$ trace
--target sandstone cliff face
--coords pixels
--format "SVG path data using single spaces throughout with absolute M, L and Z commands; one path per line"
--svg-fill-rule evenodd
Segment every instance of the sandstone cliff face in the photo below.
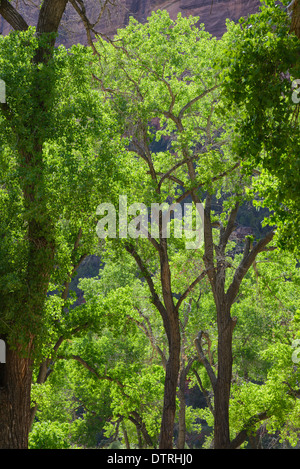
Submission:
M 225 20 L 228 18 L 234 21 L 238 21 L 240 17 L 257 12 L 260 4 L 260 0 L 130 0 L 130 5 L 129 9 L 132 15 L 136 17 L 139 21 L 144 22 L 151 12 L 159 9 L 168 11 L 172 19 L 176 18 L 179 12 L 184 16 L 199 16 L 200 22 L 205 24 L 205 28 L 212 34 L 217 37 L 221 37 L 225 30 Z
M 159 9 L 168 11 L 172 19 L 176 18 L 179 12 L 184 16 L 196 16 L 200 17 L 200 23 L 204 23 L 207 31 L 219 38 L 225 31 L 225 23 L 226 17 L 237 22 L 240 17 L 257 12 L 260 4 L 260 0 L 117 0 L 117 7 L 112 7 L 97 22 L 101 9 L 101 0 L 85 0 L 87 15 L 91 23 L 97 23 L 95 29 L 109 36 L 113 36 L 116 32 L 118 28 L 124 27 L 128 22 L 130 16 L 134 16 L 139 22 L 145 22 L 152 11 L 155 11 Z M 63 44 L 68 47 L 75 43 L 87 44 L 86 33 L 81 20 L 69 3 L 65 12 L 59 32 L 59 43 Z M 30 25 L 36 25 L 39 8 L 21 2 L 16 0 L 12 3 L 17 4 L 17 8 Z M 6 35 L 10 31 L 10 27 L 0 15 L 0 33 Z

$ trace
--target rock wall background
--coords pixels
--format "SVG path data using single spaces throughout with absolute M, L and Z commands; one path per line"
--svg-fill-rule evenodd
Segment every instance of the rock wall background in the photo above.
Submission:
M 130 16 L 134 16 L 138 21 L 142 22 L 146 21 L 151 12 L 159 9 L 168 11 L 173 20 L 180 11 L 183 16 L 200 16 L 200 22 L 205 24 L 205 29 L 218 38 L 225 32 L 225 20 L 228 18 L 234 21 L 238 21 L 240 17 L 257 12 L 260 5 L 260 0 L 115 0 L 116 6 L 110 6 L 109 10 L 104 13 L 99 21 L 98 20 L 104 0 L 85 0 L 86 9 L 87 15 L 91 23 L 96 23 L 95 29 L 109 36 L 113 36 L 119 28 L 126 26 Z M 68 47 L 75 43 L 87 44 L 86 33 L 82 21 L 70 3 L 68 3 L 59 32 L 59 43 L 63 44 Z M 12 2 L 30 25 L 36 25 L 39 9 L 34 3 L 22 0 L 14 0 Z M 0 15 L 0 34 L 7 35 L 11 28 Z

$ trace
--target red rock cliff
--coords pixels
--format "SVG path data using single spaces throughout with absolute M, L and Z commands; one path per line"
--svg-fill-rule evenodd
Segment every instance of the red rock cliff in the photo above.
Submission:
M 117 7 L 110 7 L 110 11 L 106 12 L 97 23 L 97 20 L 101 11 L 101 2 L 98 0 L 85 0 L 87 15 L 91 23 L 96 23 L 95 29 L 110 36 L 116 33 L 116 30 L 125 26 L 128 22 L 129 16 L 134 16 L 138 21 L 142 22 L 146 21 L 151 12 L 159 9 L 168 11 L 173 20 L 180 11 L 183 16 L 200 16 L 200 22 L 205 24 L 206 29 L 216 37 L 221 37 L 225 30 L 225 22 L 226 18 L 236 21 L 242 16 L 257 12 L 260 4 L 260 0 L 117 0 Z M 74 10 L 70 3 L 66 9 L 60 29 L 59 42 L 69 46 L 73 43 L 87 43 L 85 31 L 81 20 L 78 15 Z M 24 0 L 22 2 L 14 0 L 13 3 L 26 20 L 28 24 L 35 25 L 38 15 L 39 9 L 31 5 L 25 5 Z M 5 35 L 9 32 L 10 27 L 0 15 L 0 33 Z

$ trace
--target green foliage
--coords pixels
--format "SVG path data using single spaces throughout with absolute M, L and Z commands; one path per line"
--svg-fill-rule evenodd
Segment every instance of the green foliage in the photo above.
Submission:
M 69 449 L 71 448 L 68 435 L 70 429 L 68 423 L 61 423 L 50 421 L 44 421 L 46 422 L 38 423 L 40 422 L 35 423 L 34 427 L 29 437 L 29 449 Z
M 226 215 L 236 200 L 273 209 L 276 215 L 268 221 L 278 225 L 282 244 L 297 248 L 298 233 L 289 232 L 292 223 L 297 230 L 299 215 L 299 129 L 294 117 L 295 106 L 291 102 L 289 69 L 292 78 L 297 78 L 299 43 L 289 32 L 286 13 L 269 1 L 262 11 L 237 25 L 229 24 L 227 33 L 219 42 L 197 24 L 198 18 L 183 18 L 180 14 L 174 22 L 165 11 L 154 12 L 144 26 L 131 17 L 127 28 L 119 31 L 113 41 L 98 40 L 95 45 L 101 56 L 101 60 L 88 48 L 78 45 L 68 51 L 63 47 L 56 48 L 48 63 L 36 65 L 33 59 L 40 43 L 34 29 L 0 38 L 0 78 L 6 81 L 8 110 L 3 106 L 0 117 L 0 286 L 1 314 L 0 331 L 25 340 L 27 332 L 37 334 L 35 365 L 47 358 L 48 376 L 46 383 L 33 386 L 32 401 L 39 407 L 30 438 L 30 448 L 96 447 L 101 439 L 121 439 L 124 447 L 126 433 L 133 448 L 142 444 L 136 421 L 143 424 L 154 445 L 158 439 L 163 402 L 164 380 L 163 356 L 167 359 L 167 342 L 162 320 L 150 297 L 144 271 L 139 271 L 124 247 L 125 240 L 97 240 L 96 228 L 96 206 L 106 201 L 118 206 L 118 194 L 127 194 L 129 204 L 138 201 L 149 207 L 152 202 L 172 201 L 195 188 L 203 201 L 206 189 L 217 194 L 216 220 L 226 223 Z M 247 273 L 231 313 L 238 318 L 233 341 L 234 364 L 230 416 L 232 437 L 247 425 L 253 416 L 262 411 L 268 412 L 267 428 L 294 446 L 299 436 L 298 367 L 292 360 L 293 340 L 299 337 L 299 270 L 293 257 L 279 252 L 265 252 L 259 256 L 252 270 Z M 194 340 L 200 330 L 206 331 L 211 343 L 205 349 L 217 374 L 216 354 L 218 341 L 215 302 L 206 278 L 192 290 L 179 309 L 182 342 L 181 359 L 182 368 L 195 355 Z M 28 274 L 32 275 L 28 226 L 34 219 L 45 227 L 43 235 L 54 243 L 54 256 L 48 293 L 38 317 L 29 308 L 23 314 L 21 306 L 28 295 Z M 168 248 L 172 292 L 175 298 L 184 292 L 203 269 L 203 248 L 188 251 L 184 246 L 185 239 L 176 239 L 172 230 Z M 86 270 L 77 287 L 83 292 L 85 303 L 77 305 L 75 295 L 63 296 L 64 291 L 83 256 L 100 252 L 104 263 L 96 278 Z M 159 298 L 163 301 L 159 255 L 146 238 L 130 240 L 143 260 Z M 199 417 L 213 426 L 213 415 L 208 410 L 186 408 L 187 431 L 200 431 Z M 211 385 L 203 365 L 196 360 L 189 376 L 191 386 L 197 383 L 193 370 L 198 372 L 203 389 L 211 392 Z M 228 246 L 226 285 L 242 257 L 234 252 L 235 242 Z M 190 157 L 195 174 L 193 181 L 187 166 Z M 253 185 L 252 169 L 261 170 Z M 259 428 L 259 421 L 247 429 L 254 432 Z M 53 352 L 53 346 L 61 341 L 60 350 Z M 237 161 L 243 170 L 231 170 Z M 92 72 L 99 80 L 91 80 Z
M 257 261 L 256 270 L 251 273 L 243 284 L 238 301 L 234 306 L 233 312 L 238 318 L 233 346 L 235 357 L 234 371 L 235 375 L 230 409 L 231 427 L 233 434 L 247 425 L 251 418 L 261 412 L 267 412 L 268 418 L 265 423 L 270 433 L 280 432 L 281 442 L 286 441 L 293 445 L 297 442 L 299 425 L 297 413 L 299 408 L 295 393 L 291 393 L 291 389 L 298 390 L 298 367 L 292 360 L 293 347 L 292 343 L 298 332 L 298 326 L 297 319 L 299 314 L 297 308 L 300 296 L 299 283 L 299 269 L 291 255 L 278 252 L 273 252 L 266 255 L 260 255 Z M 257 421 L 249 430 L 253 431 L 258 429 L 262 422 Z
M 297 106 L 292 99 L 292 80 L 299 78 L 299 55 L 300 41 L 294 34 L 289 34 L 290 20 L 285 10 L 273 2 L 267 2 L 258 14 L 250 15 L 248 19 L 241 18 L 239 26 L 228 23 L 228 36 L 230 47 L 225 51 L 219 64 L 223 72 L 222 96 L 229 107 L 241 110 L 242 121 L 237 124 L 238 130 L 233 147 L 239 158 L 243 160 L 243 168 L 250 173 L 255 168 L 263 171 L 256 189 L 262 199 L 261 205 L 275 211 L 274 220 L 278 226 L 281 246 L 297 251 L 299 246 L 299 157 L 300 151 L 299 146 L 300 138 Z
M 228 168 L 232 162 L 225 143 L 230 140 L 230 131 L 233 124 L 227 115 L 226 129 L 221 130 L 226 111 L 219 102 L 218 75 L 213 65 L 222 54 L 223 42 L 219 42 L 204 30 L 204 26 L 196 27 L 198 18 L 183 18 L 180 14 L 174 22 L 165 11 L 158 11 L 150 16 L 146 24 L 139 24 L 132 16 L 126 29 L 120 30 L 113 43 L 100 40 L 96 46 L 102 59 L 100 67 L 94 71 L 110 95 L 116 112 L 123 126 L 123 135 L 129 138 L 130 148 L 138 159 L 129 154 L 128 170 L 132 169 L 139 183 L 135 190 L 136 200 L 142 201 L 148 206 L 153 202 L 164 201 L 182 193 L 182 186 L 187 190 L 201 183 L 205 187 L 210 187 L 213 176 Z M 181 164 L 170 173 L 182 182 L 179 186 L 169 178 L 164 178 L 158 188 L 158 175 L 163 175 L 187 155 L 195 158 L 195 179 L 193 183 L 188 176 L 186 165 Z M 168 141 L 167 149 L 163 151 L 153 151 L 156 142 Z M 149 169 L 146 164 L 150 151 L 153 168 L 157 176 L 149 176 Z M 139 149 L 143 143 L 149 147 L 145 155 Z M 210 131 L 207 135 L 207 124 L 208 120 L 210 124 Z
M 0 232 L 1 242 L 0 292 L 2 308 L 1 331 L 9 337 L 26 341 L 29 334 L 38 336 L 35 351 L 43 355 L 42 349 L 48 340 L 45 336 L 53 334 L 61 317 L 61 300 L 50 298 L 44 308 L 45 294 L 41 287 L 41 273 L 35 265 L 42 265 L 51 273 L 53 290 L 60 291 L 73 274 L 73 269 L 84 255 L 95 252 L 98 242 L 95 227 L 95 215 L 97 206 L 109 197 L 113 200 L 117 184 L 125 180 L 124 167 L 116 162 L 123 157 L 119 143 L 112 139 L 117 125 L 101 93 L 93 86 L 89 67 L 95 59 L 89 49 L 80 45 L 74 46 L 68 51 L 62 46 L 55 49 L 52 56 L 47 63 L 37 64 L 33 60 L 40 43 L 33 27 L 24 32 L 14 32 L 6 37 L 1 37 L 1 50 L 0 54 L 1 78 L 6 82 L 7 98 L 7 108 L 3 106 L 0 118 L 0 199 L 1 215 Z M 41 249 L 34 256 L 28 233 L 29 227 L 36 227 L 36 234 L 54 248 L 55 254 L 53 259 L 49 248 Z M 74 246 L 79 233 L 83 233 L 75 251 Z
M 222 138 L 230 136 L 221 153 L 207 146 L 199 160 L 195 159 L 196 179 L 193 184 L 201 182 L 204 188 L 228 192 L 223 201 L 224 211 L 220 218 L 225 220 L 227 212 L 237 198 L 251 200 L 252 192 L 240 190 L 241 176 L 238 172 L 225 181 L 221 180 L 212 185 L 211 178 L 230 167 L 238 157 L 243 163 L 244 180 L 251 186 L 251 170 L 261 162 L 248 160 L 239 147 L 244 141 L 245 127 L 238 128 L 251 110 L 258 108 L 254 106 L 254 92 L 233 120 L 223 94 L 215 113 L 211 114 L 212 102 L 220 99 L 217 89 L 204 99 L 197 99 L 190 105 L 192 100 L 202 95 L 206 89 L 219 83 L 220 78 L 214 68 L 226 54 L 233 34 L 237 34 L 237 44 L 241 33 L 237 26 L 233 26 L 222 42 L 217 45 L 204 30 L 196 31 L 193 20 L 179 18 L 173 23 L 164 11 L 151 17 L 146 25 L 141 25 L 132 19 L 127 29 L 120 31 L 114 45 L 100 40 L 97 48 L 104 57 L 100 69 L 95 71 L 110 97 L 125 135 L 128 139 L 127 168 L 133 183 L 130 200 L 144 201 L 147 205 L 154 200 L 161 201 L 167 196 L 173 197 L 182 190 L 167 178 L 162 183 L 158 194 L 156 181 L 152 181 L 143 162 L 146 157 L 137 150 L 136 143 L 147 142 L 140 135 L 145 131 L 154 169 L 157 174 L 165 174 L 175 163 L 188 155 L 194 158 L 199 150 L 196 145 L 205 143 L 204 126 L 209 118 L 215 133 L 225 121 L 227 126 Z M 271 379 L 270 371 L 273 361 L 262 353 L 268 343 L 282 339 L 282 330 L 278 324 L 288 322 L 295 309 L 298 294 L 294 260 L 271 254 L 256 261 L 260 273 L 258 280 L 254 271 L 248 273 L 233 311 L 238 318 L 233 346 L 235 356 L 234 375 L 237 385 L 233 387 L 231 413 L 232 435 L 239 431 L 254 414 L 267 409 L 270 413 L 269 431 L 279 428 L 291 409 L 284 392 L 279 391 Z M 123 256 L 121 270 L 107 266 L 99 279 L 80 282 L 94 311 L 102 309 L 108 313 L 106 321 L 112 326 L 124 331 L 120 323 L 129 316 L 136 321 L 141 320 L 136 309 L 141 308 L 153 327 L 155 339 L 161 344 L 165 343 L 157 313 L 147 300 L 138 300 L 143 295 L 148 296 L 142 285 L 134 280 L 134 271 L 125 269 L 128 258 Z M 157 401 L 162 392 L 153 363 L 149 369 L 143 363 L 142 393 L 137 392 L 134 377 L 121 367 L 116 367 L 123 379 L 124 393 L 116 386 L 112 387 L 112 410 L 114 417 L 105 427 L 108 436 L 115 434 L 120 415 L 128 419 L 133 409 L 139 410 L 151 436 L 156 434 L 158 426 L 157 418 L 161 404 L 155 407 L 154 418 L 149 420 L 148 408 L 143 399 L 146 391 L 150 405 Z M 204 281 L 191 296 L 190 308 L 185 303 L 180 310 L 181 324 L 186 324 L 183 333 L 186 357 L 193 355 L 193 340 L 200 328 L 209 332 L 214 368 L 217 343 L 217 334 L 215 320 L 215 304 Z M 183 251 L 181 243 L 171 237 L 168 249 L 172 274 L 172 289 L 177 294 L 185 290 L 203 267 L 201 250 L 194 252 Z M 155 288 L 162 299 L 158 261 L 154 256 L 154 249 L 148 246 L 147 240 L 138 240 L 135 245 L 152 275 Z M 193 187 L 185 168 L 182 164 L 172 172 L 181 182 L 185 190 Z M 171 137 L 170 146 L 166 151 L 151 152 L 154 143 Z M 203 366 L 197 367 L 203 387 L 210 390 L 210 384 Z M 147 124 L 154 118 L 160 118 L 160 127 L 155 130 Z M 132 424 L 127 421 L 126 426 L 135 445 L 138 441 L 132 434 Z M 180 131 L 175 119 L 183 117 L 184 129 Z M 228 258 L 234 268 L 238 265 L 240 257 Z M 211 426 L 214 420 L 205 412 L 200 412 Z M 272 60 L 275 46 L 270 39 L 274 37 L 268 34 Z M 258 185 L 259 190 L 266 179 L 262 173 Z M 230 269 L 225 280 L 228 284 L 232 276 Z M 257 80 L 254 70 L 248 81 Z M 236 134 L 243 138 L 232 139 L 234 127 Z M 188 419 L 194 429 L 193 418 L 190 414 Z M 127 275 L 134 288 L 125 282 Z M 263 386 L 254 383 L 250 380 L 264 382 Z M 262 66 L 262 78 L 268 73 Z M 276 88 L 278 97 L 284 88 Z M 293 271 L 293 283 L 287 280 Z M 115 243 L 106 244 L 113 250 Z M 241 402 L 245 408 L 239 413 Z M 140 184 L 134 183 L 134 174 Z M 266 100 L 262 106 L 270 107 Z M 178 30 L 181 34 L 178 47 Z M 135 341 L 140 336 L 134 332 Z M 224 72 L 225 86 L 227 78 Z

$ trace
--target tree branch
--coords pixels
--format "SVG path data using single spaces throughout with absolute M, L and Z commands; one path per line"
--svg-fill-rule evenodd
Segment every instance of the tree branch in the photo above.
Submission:
M 195 346 L 198 353 L 199 359 L 204 366 L 206 370 L 210 380 L 213 390 L 215 389 L 217 383 L 217 379 L 213 369 L 211 365 L 205 356 L 205 355 L 203 351 L 201 342 L 203 333 L 203 331 L 200 331 L 197 337 L 194 341 Z
M 234 208 L 231 210 L 226 228 L 227 229 L 221 229 L 219 244 L 219 248 L 220 248 L 223 254 L 224 254 L 225 249 L 229 238 L 235 227 L 235 222 L 236 218 L 239 208 L 239 203 L 236 203 Z
M 207 271 L 205 270 L 194 280 L 180 297 L 177 302 L 176 306 L 175 307 L 175 311 L 179 311 L 179 309 L 181 305 L 184 300 L 196 285 L 207 275 Z
M 166 319 L 166 312 L 165 308 L 163 304 L 160 300 L 158 295 L 155 289 L 153 281 L 151 276 L 149 272 L 141 258 L 135 249 L 133 245 L 125 244 L 125 248 L 128 253 L 132 255 L 136 262 L 149 287 L 153 303 L 155 305 L 162 316 L 162 317 Z
M 249 431 L 253 425 L 257 423 L 262 420 L 264 420 L 268 418 L 267 412 L 266 411 L 262 412 L 261 412 L 254 416 L 249 419 L 245 426 L 236 436 L 230 443 L 230 445 L 229 449 L 235 449 L 237 448 L 247 439 Z
M 211 214 L 211 194 L 207 193 L 205 204 L 204 215 L 204 241 L 205 253 L 203 257 L 206 269 L 208 273 L 209 279 L 214 289 L 215 284 L 216 276 L 214 265 L 214 247 L 212 231 Z
M 218 175 L 211 178 L 210 182 L 214 182 L 226 176 L 231 172 L 235 170 L 236 168 L 240 166 L 240 162 L 238 162 L 231 168 L 223 172 Z M 176 199 L 176 203 L 179 203 L 187 197 L 190 196 L 195 189 L 198 189 L 206 184 L 206 182 L 203 182 L 198 184 L 195 188 L 188 190 L 179 197 Z M 195 156 L 191 158 L 191 160 L 199 156 L 200 155 L 195 155 Z M 184 160 L 184 163 L 186 163 L 186 160 Z M 170 173 L 168 172 L 169 173 L 164 173 L 166 174 Z
M 8 0 L 0 0 L 0 13 L 5 20 L 12 26 L 14 30 L 23 31 L 27 30 L 28 29 L 28 25 L 24 19 Z
M 244 277 L 256 258 L 259 253 L 265 250 L 267 245 L 271 242 L 274 236 L 274 231 L 271 231 L 253 247 L 250 252 L 250 240 L 251 239 L 247 238 L 244 251 L 244 256 L 235 272 L 232 282 L 227 291 L 226 294 L 228 301 L 232 304 L 238 292 L 241 283 Z
M 193 372 L 195 376 L 198 383 L 200 389 L 204 396 L 208 407 L 213 416 L 214 414 L 214 410 L 212 406 L 211 401 L 209 394 L 203 385 L 200 377 L 197 371 L 197 370 L 194 369 Z
M 107 380 L 116 384 L 123 389 L 125 387 L 120 381 L 105 374 L 106 375 L 99 375 L 97 371 L 92 367 L 83 359 L 80 356 L 76 355 L 70 355 L 68 356 L 57 356 L 57 359 L 63 359 L 67 360 L 68 359 L 72 359 L 77 361 L 81 364 L 89 371 L 93 374 L 100 380 Z M 128 396 L 123 392 L 128 398 L 130 396 Z
M 131 411 L 128 417 L 136 426 L 138 430 L 140 430 L 143 435 L 144 438 L 147 445 L 155 448 L 155 444 L 154 446 L 151 438 L 147 430 L 142 418 L 137 411 Z
M 99 57 L 99 54 L 93 42 L 91 33 L 93 29 L 93 27 L 89 20 L 88 20 L 83 2 L 80 2 L 80 6 L 78 5 L 76 0 L 70 0 L 70 2 L 75 10 L 77 12 L 81 19 L 85 28 L 87 37 L 88 44 L 92 47 L 94 53 L 98 55 Z
M 197 96 L 187 103 L 180 111 L 178 117 L 178 118 L 180 121 L 185 111 L 195 103 L 217 88 L 221 86 L 222 85 L 216 84 L 211 88 L 207 90 L 205 90 L 202 94 Z M 170 113 L 170 110 L 169 111 Z
M 129 316 L 128 317 L 129 320 L 132 321 L 137 324 L 138 327 L 143 331 L 150 341 L 153 350 L 157 352 L 161 358 L 164 370 L 166 369 L 167 359 L 164 353 L 158 345 L 157 345 L 152 329 L 149 319 L 139 310 L 138 311 L 139 315 L 146 321 L 147 325 L 146 326 L 145 322 L 140 322 L 140 321 Z

